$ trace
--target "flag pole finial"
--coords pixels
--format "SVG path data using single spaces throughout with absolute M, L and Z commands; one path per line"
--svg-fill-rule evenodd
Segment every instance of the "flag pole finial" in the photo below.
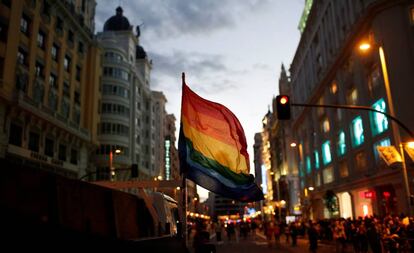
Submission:
M 182 84 L 185 85 L 185 74 L 186 73 L 182 72 Z

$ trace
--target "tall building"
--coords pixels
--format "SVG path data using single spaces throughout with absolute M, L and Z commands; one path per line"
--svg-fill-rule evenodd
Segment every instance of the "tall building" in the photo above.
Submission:
M 272 105 L 272 115 L 269 128 L 270 155 L 271 157 L 271 169 L 274 174 L 274 178 L 276 186 L 276 199 L 277 207 L 280 212 L 279 214 L 282 218 L 288 215 L 297 215 L 301 214 L 299 204 L 299 191 L 298 170 L 295 164 L 295 152 L 296 144 L 293 139 L 291 128 L 291 122 L 288 120 L 278 120 L 276 105 L 276 98 L 273 98 Z M 279 94 L 290 95 L 290 82 L 284 66 L 282 63 L 280 78 L 279 79 Z
M 101 82 L 102 95 L 101 104 L 101 118 L 99 128 L 99 138 L 100 146 L 97 153 L 97 167 L 102 173 L 98 176 L 107 178 L 110 164 L 108 163 L 111 151 L 120 150 L 119 155 L 113 155 L 112 167 L 119 171 L 116 175 L 116 180 L 124 180 L 130 177 L 128 170 L 122 171 L 118 169 L 128 168 L 133 164 L 137 164 L 140 179 L 151 179 L 156 175 L 155 166 L 155 123 L 150 86 L 150 73 L 152 64 L 143 48 L 139 44 L 140 31 L 138 26 L 135 34 L 127 18 L 123 14 L 122 7 L 117 7 L 115 15 L 111 17 L 105 22 L 103 32 L 96 34 L 103 51 L 103 74 Z
M 414 1 L 410 0 L 387 1 L 383 0 L 366 0 L 322 1 L 314 0 L 295 55 L 290 68 L 290 85 L 292 100 L 297 103 L 358 105 L 367 106 L 390 113 L 394 107 L 394 115 L 410 129 L 414 129 L 414 118 L 411 110 L 408 106 L 412 100 L 412 81 L 414 77 L 414 31 Z M 406 188 L 413 192 L 413 181 L 405 182 L 401 167 L 395 168 L 386 165 L 379 156 L 377 146 L 397 146 L 414 138 L 382 114 L 358 110 L 349 110 L 322 108 L 293 107 L 292 129 L 297 146 L 296 165 L 299 170 L 301 193 L 301 203 L 305 214 L 314 218 L 335 217 L 356 217 L 374 214 L 383 215 L 390 213 L 408 213 L 409 207 Z M 358 46 L 363 40 L 372 44 L 369 51 L 361 52 Z M 412 178 L 411 163 L 407 157 L 409 178 Z
M 170 140 L 166 140 L 167 133 L 166 132 L 166 121 L 167 113 L 165 107 L 167 100 L 163 93 L 159 91 L 152 91 L 151 97 L 153 106 L 153 114 L 154 132 L 152 137 L 154 141 L 155 146 L 153 147 L 151 152 L 153 152 L 155 157 L 159 158 L 154 160 L 154 172 L 156 176 L 167 180 L 171 178 L 170 169 L 166 170 L 166 155 L 170 155 L 166 149 L 166 144 L 170 149 L 171 145 Z
M 0 157 L 28 166 L 46 169 L 74 178 L 84 175 L 91 162 L 90 158 L 97 144 L 98 104 L 99 99 L 100 51 L 93 38 L 95 6 L 95 0 L 77 1 L 8 1 L 0 2 L 0 121 L 2 127 L 0 131 Z

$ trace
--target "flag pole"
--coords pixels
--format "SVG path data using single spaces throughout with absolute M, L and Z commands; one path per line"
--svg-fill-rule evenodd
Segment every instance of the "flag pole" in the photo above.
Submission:
M 185 247 L 188 249 L 189 247 L 188 242 L 188 238 L 187 219 L 187 200 L 188 196 L 187 185 L 186 174 L 184 168 L 180 168 L 182 173 L 182 190 L 183 188 L 182 192 L 181 190 L 183 202 L 182 200 L 183 205 L 183 223 L 182 221 L 183 229 L 183 234 L 185 243 Z M 183 93 L 184 89 L 185 83 L 185 74 L 186 73 L 182 72 L 182 93 Z M 181 109 L 182 107 L 183 99 L 182 99 L 181 98 Z M 182 97 L 183 98 L 183 94 L 182 95 Z M 180 164 L 181 166 L 181 161 Z

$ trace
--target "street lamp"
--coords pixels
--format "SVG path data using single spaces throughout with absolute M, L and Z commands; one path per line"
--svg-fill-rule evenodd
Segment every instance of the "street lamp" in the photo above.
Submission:
M 113 151 L 111 148 L 109 155 L 109 168 L 111 176 L 111 181 L 115 180 L 114 179 L 115 173 L 115 168 L 113 166 Z M 118 148 L 117 147 L 114 151 L 114 153 L 118 155 L 119 153 L 120 155 L 122 151 Z
M 402 170 L 403 178 L 405 189 L 407 200 L 409 216 L 412 214 L 411 209 L 411 195 L 409 185 L 407 171 L 404 156 L 403 143 L 402 145 L 399 129 L 396 121 L 392 120 L 392 128 L 393 136 L 395 141 L 395 145 L 400 148 L 401 156 L 402 154 L 403 163 Z M 390 115 L 395 118 L 396 114 L 395 113 L 392 97 L 390 85 L 388 72 L 384 49 L 382 46 L 378 46 L 378 52 L 380 60 L 382 70 L 386 94 L 389 110 Z M 371 45 L 368 41 L 364 41 L 359 44 L 359 50 L 362 52 L 366 52 L 371 49 Z

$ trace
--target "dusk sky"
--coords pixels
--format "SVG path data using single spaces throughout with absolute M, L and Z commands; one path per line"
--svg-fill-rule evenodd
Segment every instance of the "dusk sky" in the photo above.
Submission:
M 282 62 L 288 70 L 299 41 L 300 33 L 297 28 L 304 6 L 305 0 L 138 0 L 125 0 L 121 1 L 105 0 L 97 0 L 96 17 L 96 32 L 101 32 L 104 22 L 115 13 L 116 6 L 121 5 L 125 15 L 133 26 L 142 24 L 140 42 L 153 62 L 153 69 L 151 75 L 151 90 L 163 91 L 168 101 L 166 111 L 175 115 L 177 120 L 177 133 L 179 128 L 181 93 L 181 73 L 186 72 L 186 84 L 203 98 L 225 105 L 238 117 L 245 131 L 251 163 L 251 173 L 253 173 L 253 154 L 254 134 L 261 131 L 261 122 L 271 103 L 273 96 L 278 95 L 278 81 Z M 199 194 L 202 199 L 206 198 L 206 192 L 202 190 Z

